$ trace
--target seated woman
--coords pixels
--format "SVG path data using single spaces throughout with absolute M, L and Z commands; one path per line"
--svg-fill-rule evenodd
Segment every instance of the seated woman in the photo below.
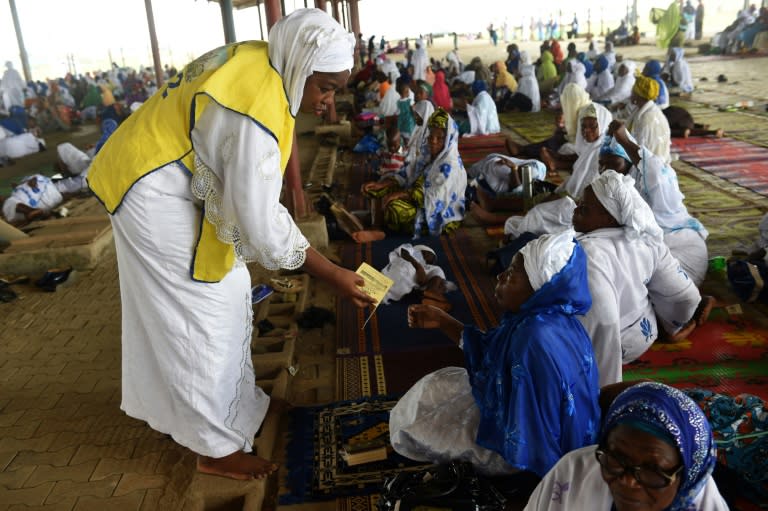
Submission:
M 537 68 L 536 75 L 540 92 L 543 95 L 547 95 L 552 92 L 556 84 L 558 77 L 557 70 L 552 53 L 547 49 L 542 49 L 540 60 Z
M 465 195 L 467 176 L 458 154 L 458 127 L 446 111 L 438 109 L 427 120 L 428 134 L 421 148 L 410 147 L 402 170 L 390 178 L 362 186 L 365 194 L 386 194 L 382 201 L 385 225 L 392 231 L 414 233 L 416 237 L 426 233 L 433 236 L 450 232 L 459 226 L 465 215 Z
M 654 100 L 657 105 L 663 110 L 669 106 L 669 93 L 666 84 L 661 76 L 662 67 L 659 61 L 652 59 L 647 62 L 643 68 L 642 75 L 652 79 L 658 83 L 658 93 Z
M 623 106 L 630 99 L 632 88 L 635 82 L 635 74 L 636 64 L 632 61 L 622 61 L 618 66 L 617 77 L 612 88 L 601 96 L 597 98 L 597 101 L 613 110 Z
M 615 82 L 608 59 L 603 55 L 597 59 L 595 66 L 595 71 L 588 82 L 586 89 L 590 96 L 594 100 L 600 98 L 613 88 L 615 84 Z
M 439 329 L 463 348 L 466 368 L 448 367 L 427 375 L 412 387 L 391 411 L 389 424 L 391 443 L 397 452 L 409 458 L 437 463 L 458 459 L 471 462 L 479 471 L 488 474 L 502 474 L 518 471 L 529 471 L 541 478 L 565 453 L 594 442 L 599 420 L 597 373 L 590 341 L 576 317 L 590 308 L 584 253 L 573 237 L 573 230 L 555 235 L 545 236 L 531 242 L 517 254 L 510 267 L 498 276 L 496 296 L 505 312 L 498 327 L 484 332 L 471 325 L 465 325 L 441 310 L 423 305 L 409 306 L 408 320 L 411 327 Z
M 493 99 L 487 91 L 487 85 L 485 81 L 477 80 L 472 85 L 472 91 L 474 98 L 471 105 L 467 103 L 466 108 L 470 124 L 470 135 L 484 135 L 498 133 L 501 131 L 496 105 Z
M 635 188 L 634 179 L 611 170 L 606 170 L 587 187 L 573 215 L 573 228 L 581 233 L 578 237 L 587 255 L 590 293 L 593 299 L 593 308 L 581 320 L 592 341 L 599 370 L 601 386 L 622 381 L 622 365 L 633 361 L 643 354 L 663 332 L 674 341 L 682 339 L 705 322 L 714 301 L 711 297 L 701 295 L 698 289 L 671 254 L 663 239 L 663 232 L 656 222 L 652 211 Z
M 675 170 L 662 159 L 635 142 L 620 121 L 613 121 L 609 127 L 609 135 L 613 136 L 614 140 L 608 138 L 601 151 L 601 157 L 610 154 L 618 156 L 610 167 L 620 173 L 629 175 L 634 179 L 637 190 L 650 207 L 659 226 L 664 232 L 664 240 L 672 255 L 678 259 L 682 268 L 698 287 L 703 282 L 708 268 L 708 252 L 705 240 L 708 236 L 708 232 L 698 220 L 690 215 L 683 201 L 684 196 L 680 191 Z
M 516 92 L 518 87 L 518 83 L 514 75 L 508 71 L 504 62 L 502 61 L 496 61 L 491 67 L 493 74 L 493 92 L 492 96 L 497 103 L 498 104 L 503 106 L 504 102 Z
M 573 165 L 573 172 L 555 191 L 551 196 L 532 208 L 523 216 L 511 216 L 505 221 L 504 231 L 507 236 L 516 238 L 527 232 L 537 235 L 556 232 L 569 227 L 571 223 L 571 217 L 576 205 L 574 201 L 582 196 L 584 188 L 597 176 L 600 168 L 600 160 L 599 153 L 602 146 L 602 137 L 607 131 L 612 116 L 602 105 L 590 104 L 581 109 L 579 113 L 579 128 L 576 146 L 578 156 Z M 545 163 L 549 153 L 542 148 L 542 159 Z
M 559 95 L 562 93 L 566 85 L 573 83 L 585 89 L 587 86 L 587 80 L 585 76 L 586 69 L 582 63 L 575 59 L 571 59 L 564 64 L 565 68 L 565 73 L 558 87 L 557 91 Z
M 538 84 L 535 75 L 535 68 L 531 63 L 527 52 L 523 51 L 520 55 L 519 73 L 520 77 L 518 81 L 518 85 L 517 92 L 510 97 L 506 103 L 505 109 L 509 111 L 532 112 L 539 112 L 541 108 L 541 99 Z
M 714 441 L 709 421 L 695 402 L 679 390 L 660 383 L 644 382 L 633 386 L 621 393 L 611 405 L 605 418 L 598 445 L 585 447 L 566 454 L 544 478 L 532 494 L 525 509 L 529 511 L 592 509 L 625 511 L 639 509 L 681 511 L 725 511 L 729 509 L 711 475 L 716 462 Z
M 671 91 L 675 91 L 679 95 L 682 93 L 688 95 L 694 90 L 693 79 L 688 62 L 684 58 L 684 49 L 678 47 L 669 49 L 668 61 L 662 71 L 664 76 L 668 81 L 669 87 Z

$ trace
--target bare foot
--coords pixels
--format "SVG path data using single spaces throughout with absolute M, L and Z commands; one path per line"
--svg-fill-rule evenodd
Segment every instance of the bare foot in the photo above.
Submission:
M 542 148 L 540 151 L 540 156 L 541 160 L 546 166 L 549 171 L 555 171 L 557 166 L 555 159 L 551 153 L 547 148 Z
M 270 461 L 264 459 L 241 451 L 238 451 L 227 456 L 220 458 L 215 458 L 204 456 L 198 456 L 197 465 L 198 472 L 225 477 L 238 480 L 243 480 L 262 479 L 277 470 L 278 466 Z
M 696 310 L 692 319 L 695 322 L 696 326 L 702 326 L 707 320 L 712 309 L 715 305 L 715 297 L 708 295 L 702 295 L 700 303 Z
M 714 136 L 717 138 L 722 138 L 724 135 L 724 131 L 722 128 L 715 130 Z
M 506 147 L 508 152 L 510 156 L 517 156 L 521 150 L 521 146 L 515 142 L 508 138 L 507 137 L 506 143 Z
M 690 129 L 686 128 L 683 133 L 683 138 L 689 138 L 691 131 Z
M 384 239 L 386 235 L 383 231 L 373 230 L 360 230 L 349 234 L 357 243 L 365 243 L 382 240 Z

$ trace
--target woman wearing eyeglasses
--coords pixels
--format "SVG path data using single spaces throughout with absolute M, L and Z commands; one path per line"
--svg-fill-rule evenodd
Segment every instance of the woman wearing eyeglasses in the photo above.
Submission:
M 605 417 L 599 444 L 582 448 L 566 454 L 545 477 L 534 491 L 525 510 L 612 511 L 640 510 L 653 511 L 718 511 L 729 509 L 711 476 L 715 463 L 715 447 L 709 422 L 696 403 L 677 389 L 655 382 L 644 382 L 633 386 L 621 393 L 611 405 Z

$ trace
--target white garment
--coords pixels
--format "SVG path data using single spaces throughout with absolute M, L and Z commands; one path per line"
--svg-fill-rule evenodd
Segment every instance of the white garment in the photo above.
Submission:
M 600 466 L 595 457 L 596 444 L 569 452 L 550 470 L 538 485 L 530 497 L 524 511 L 587 511 L 612 509 L 613 499 L 609 487 L 602 478 Z M 695 508 L 690 511 L 728 511 L 728 506 L 720 494 L 715 482 L 710 475 L 694 501 Z
M 391 85 L 387 90 L 384 96 L 381 100 L 378 107 L 378 113 L 383 117 L 395 116 L 399 114 L 398 102 L 401 96 L 394 85 Z
M 708 254 L 705 241 L 709 234 L 700 222 L 689 214 L 683 201 L 685 197 L 680 190 L 676 173 L 672 167 L 664 163 L 662 159 L 642 146 L 639 152 L 641 159 L 637 166 L 631 167 L 629 175 L 635 179 L 635 187 L 643 198 L 649 205 L 659 226 L 664 230 L 664 238 L 672 253 L 679 261 L 696 285 L 701 285 L 706 275 L 708 260 Z
M 522 64 L 521 62 L 520 69 L 521 76 L 518 81 L 518 87 L 517 92 L 527 96 L 532 102 L 532 112 L 539 112 L 541 109 L 541 100 L 538 82 L 535 76 L 535 67 L 530 64 Z
M 667 70 L 669 73 L 674 84 L 683 92 L 688 93 L 692 92 L 694 88 L 692 76 L 688 62 L 684 58 L 684 48 L 671 48 L 670 52 L 672 55 L 673 59 L 667 63 Z
M 652 101 L 647 101 L 643 106 L 633 112 L 627 123 L 627 129 L 636 140 L 637 144 L 645 147 L 655 154 L 661 157 L 665 163 L 670 163 L 671 159 L 671 138 L 669 124 L 661 109 Z
M 475 442 L 480 419 L 480 411 L 473 396 L 467 370 L 459 367 L 446 367 L 424 376 L 402 397 L 391 411 L 389 425 L 391 443 L 395 451 L 409 459 L 434 463 L 444 463 L 454 460 L 467 461 L 484 474 L 497 475 L 511 472 L 513 468 L 496 452 L 482 447 Z
M 462 71 L 462 67 L 463 67 L 456 50 L 450 50 L 446 55 L 446 59 L 448 63 L 447 70 L 449 74 L 458 74 Z
M 5 156 L 13 159 L 17 159 L 40 151 L 40 145 L 42 141 L 29 132 L 17 135 L 7 136 L 0 139 L 0 156 Z
M 490 95 L 487 91 L 481 91 L 475 98 L 472 104 L 467 106 L 467 111 L 471 126 L 470 135 L 481 135 L 499 133 L 501 130 L 496 105 Z
M 420 46 L 414 50 L 411 62 L 413 66 L 413 80 L 424 80 L 426 76 L 426 68 L 429 64 L 429 59 L 423 40 L 419 39 L 416 43 Z
M 522 184 L 513 189 L 510 189 L 510 181 L 511 169 L 508 165 L 498 160 L 505 160 L 519 166 L 529 164 L 532 170 L 531 176 L 533 180 L 544 180 L 546 176 L 546 166 L 540 161 L 533 159 L 521 159 L 498 153 L 491 153 L 471 166 L 467 171 L 469 179 L 483 179 L 494 192 L 499 193 L 505 193 L 509 192 L 518 194 L 522 192 Z
M 198 156 L 209 168 L 197 170 L 194 195 L 189 171 L 174 162 L 142 178 L 131 189 L 112 218 L 117 253 L 122 301 L 123 348 L 122 407 L 129 415 L 144 420 L 154 429 L 171 435 L 175 441 L 204 456 L 221 457 L 239 450 L 250 452 L 254 436 L 266 413 L 270 398 L 256 386 L 250 353 L 252 314 L 249 273 L 238 258 L 232 270 L 218 283 L 199 283 L 190 278 L 190 266 L 198 238 L 201 210 L 196 196 L 206 190 L 206 213 L 215 212 L 219 237 L 232 234 L 232 226 L 238 226 L 241 250 L 269 268 L 296 268 L 302 265 L 308 244 L 279 200 L 282 181 L 279 150 L 275 140 L 250 119 L 212 103 L 207 106 L 192 132 L 192 140 Z
M 195 197 L 205 200 L 206 217 L 216 228 L 218 237 L 223 241 L 234 244 L 236 253 L 243 260 L 256 262 L 268 269 L 296 269 L 304 264 L 306 250 L 310 245 L 294 222 L 286 208 L 279 203 L 282 184 L 279 149 L 276 140 L 249 118 L 219 106 L 206 108 L 192 131 L 192 141 L 198 158 L 205 166 L 196 171 L 192 184 Z
M 608 65 L 607 69 L 612 73 L 616 64 L 616 54 L 613 48 L 613 44 L 609 42 L 606 42 L 606 46 L 605 51 L 601 54 L 608 60 Z
M 63 199 L 61 194 L 53 183 L 50 178 L 38 174 L 23 178 L 22 183 L 14 188 L 10 196 L 5 199 L 2 208 L 3 215 L 9 223 L 24 220 L 24 215 L 15 211 L 18 204 L 22 204 L 31 208 L 40 209 L 44 211 L 49 212 L 62 203 Z M 32 187 L 29 182 L 31 178 L 36 178 L 36 188 Z
M 661 319 L 666 331 L 673 333 L 680 329 L 693 315 L 701 299 L 698 289 L 663 242 L 640 238 L 630 239 L 622 227 L 600 229 L 579 235 L 578 239 L 587 255 L 589 285 L 592 298 L 592 306 L 587 315 L 578 317 L 592 340 L 599 372 L 600 386 L 622 381 L 622 364 L 631 362 L 644 353 L 658 337 L 657 316 Z
M 578 157 L 574 163 L 571 175 L 557 187 L 556 192 L 560 193 L 564 192 L 577 199 L 581 197 L 584 188 L 598 176 L 599 170 L 599 154 L 603 141 L 603 134 L 606 133 L 612 119 L 611 112 L 601 105 L 595 102 L 581 108 L 578 115 L 575 151 Z M 584 117 L 596 115 L 599 135 L 594 142 L 587 142 L 581 134 L 581 122 Z M 591 112 L 594 107 L 594 114 Z
M 581 62 L 574 58 L 568 61 L 566 73 L 558 87 L 558 95 L 561 95 L 566 85 L 570 83 L 574 83 L 582 88 L 586 89 L 587 85 L 587 80 L 585 76 L 586 68 Z
M 606 69 L 598 73 L 593 73 L 586 89 L 590 96 L 594 100 L 599 99 L 614 87 L 615 81 L 612 72 Z
M 0 99 L 2 99 L 6 111 L 9 111 L 12 106 L 24 106 L 24 92 L 26 85 L 18 71 L 13 68 L 12 64 L 9 60 L 6 64 L 6 69 L 0 80 Z
M 572 226 L 572 217 L 577 203 L 567 196 L 557 200 L 541 203 L 532 208 L 523 216 L 512 216 L 507 219 L 504 226 L 504 233 L 516 238 L 525 232 L 530 232 L 536 235 L 559 232 Z
M 624 67 L 628 70 L 625 75 L 619 76 L 615 79 L 614 86 L 598 99 L 599 100 L 610 104 L 619 103 L 627 103 L 631 95 L 632 88 L 635 82 L 635 74 L 636 64 L 632 61 L 622 61 L 620 68 Z
M 425 261 L 422 252 L 410 244 L 402 244 L 394 250 L 390 252 L 388 257 L 389 263 L 380 272 L 393 280 L 393 284 L 382 301 L 382 304 L 386 304 L 392 301 L 398 301 L 404 296 L 417 289 L 423 289 L 416 281 L 416 270 L 412 263 L 403 258 L 401 254 L 401 250 L 406 250 L 423 268 L 428 280 L 434 277 L 439 277 L 446 281 L 445 273 L 440 266 L 429 264 Z
M 67 142 L 57 145 L 57 152 L 58 156 L 65 165 L 71 174 L 79 175 L 89 167 L 91 163 L 91 158 L 85 153 L 76 148 L 73 144 Z

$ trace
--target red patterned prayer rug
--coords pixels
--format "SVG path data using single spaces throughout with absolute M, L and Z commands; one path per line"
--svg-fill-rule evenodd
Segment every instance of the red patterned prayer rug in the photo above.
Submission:
M 760 147 L 741 141 L 728 138 L 691 137 L 686 139 L 682 138 L 676 138 L 672 140 L 672 147 L 674 152 L 678 153 L 681 159 L 717 176 L 764 195 L 768 195 L 768 148 Z

